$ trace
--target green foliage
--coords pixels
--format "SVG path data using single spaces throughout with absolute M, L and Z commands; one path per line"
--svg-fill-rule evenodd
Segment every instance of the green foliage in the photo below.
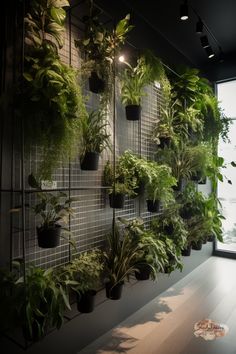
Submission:
M 194 146 L 188 146 L 181 142 L 179 144 L 174 146 L 171 148 L 166 147 L 160 151 L 157 151 L 157 160 L 161 163 L 165 163 L 171 168 L 173 176 L 178 180 L 182 179 L 190 179 L 193 174 L 197 171 L 199 163 L 195 157 L 196 150 Z
M 107 240 L 107 249 L 104 253 L 104 257 L 105 273 L 107 277 L 113 286 L 117 284 L 122 283 L 125 279 L 129 279 L 130 275 L 136 270 L 136 261 L 139 254 L 140 249 L 139 245 L 134 247 L 130 239 L 129 234 L 125 233 L 122 239 L 118 229 L 115 224 L 114 228 L 114 232 L 108 235 Z
M 81 146 L 80 150 L 82 158 L 86 152 L 95 152 L 100 153 L 108 147 L 110 149 L 110 143 L 109 141 L 110 135 L 107 131 L 108 124 L 106 114 L 103 110 L 94 110 L 89 115 L 85 115 L 81 118 L 80 122 L 81 132 L 81 140 L 80 142 Z
M 202 240 L 206 237 L 213 234 L 217 237 L 219 241 L 223 242 L 222 235 L 222 220 L 224 219 L 223 215 L 219 212 L 219 202 L 213 193 L 207 198 L 200 192 L 198 192 L 193 184 L 189 183 L 186 188 L 179 200 L 179 204 L 181 205 L 181 213 L 184 214 L 188 213 L 190 217 L 186 220 L 186 224 L 188 231 L 188 243 L 195 242 Z
M 25 41 L 26 45 L 34 47 L 41 47 L 46 40 L 51 46 L 55 46 L 51 38 L 55 39 L 59 47 L 63 47 L 64 24 L 66 16 L 66 12 L 63 7 L 70 7 L 69 1 L 65 0 L 31 0 L 30 3 L 30 12 L 26 14 L 24 21 L 25 21 L 26 32 Z
M 138 252 L 136 262 L 137 267 L 140 265 L 148 265 L 151 269 L 151 273 L 153 280 L 157 277 L 157 273 L 164 270 L 167 260 L 166 250 L 162 241 L 157 239 L 152 231 L 144 229 L 144 221 L 139 218 L 129 220 L 122 218 L 118 218 L 125 226 L 125 232 L 130 239 L 132 243 L 134 248 L 138 246 L 141 248 Z
M 229 120 L 224 115 L 215 96 L 212 88 L 208 80 L 199 76 L 199 70 L 191 68 L 187 68 L 182 71 L 178 77 L 170 75 L 170 79 L 172 87 L 172 100 L 179 100 L 181 108 L 182 107 L 190 108 L 196 110 L 197 116 L 200 122 L 202 122 L 203 127 L 202 132 L 204 140 L 212 142 L 216 144 L 220 135 L 224 140 L 228 140 Z
M 135 189 L 138 188 L 138 182 L 137 177 L 133 176 L 130 172 L 129 170 L 127 174 L 127 169 L 123 162 L 120 165 L 120 162 L 121 156 L 119 160 L 118 160 L 114 170 L 111 164 L 108 160 L 104 168 L 103 177 L 103 185 L 112 187 L 109 192 L 110 194 L 114 192 L 116 194 L 120 193 L 122 194 L 126 194 L 132 197 L 136 195 Z
M 133 190 L 138 187 L 142 182 L 147 186 L 147 190 L 149 198 L 155 201 L 157 199 L 161 200 L 165 204 L 173 200 L 173 192 L 171 186 L 175 184 L 175 179 L 171 175 L 170 168 L 164 165 L 158 165 L 157 163 L 135 156 L 131 151 L 127 150 L 120 157 L 118 163 L 118 168 L 117 168 L 120 173 L 119 177 L 122 177 L 126 182 L 127 180 L 129 186 L 133 186 Z
M 178 242 L 172 237 L 168 235 L 167 237 L 166 232 L 162 232 L 162 230 L 160 230 L 160 224 L 157 220 L 153 220 L 151 224 L 151 229 L 154 233 L 157 239 L 161 241 L 163 243 L 166 254 L 166 263 L 164 269 L 166 273 L 170 273 L 176 269 L 182 270 L 183 264 L 182 266 L 181 255 L 181 249 L 179 246 Z
M 180 216 L 177 208 L 170 209 L 166 210 L 159 216 L 152 221 L 151 226 L 158 234 L 160 233 L 173 240 L 174 243 L 179 252 L 180 251 L 184 248 L 186 241 L 186 240 L 188 233 L 185 224 L 183 220 Z
M 176 102 L 173 103 L 169 102 L 169 103 L 165 108 L 161 106 L 161 111 L 160 118 L 156 124 L 155 125 L 152 135 L 152 139 L 155 143 L 159 145 L 160 143 L 160 138 L 170 138 L 171 142 L 175 145 L 179 140 L 180 136 L 179 131 L 181 128 L 181 132 L 184 133 L 184 126 L 180 124 L 180 120 L 179 116 L 178 111 L 175 107 L 176 106 Z M 187 133 L 185 130 L 185 135 L 187 135 Z
M 149 164 L 150 169 L 152 169 L 153 175 L 152 173 L 152 178 L 147 184 L 147 189 L 148 199 L 153 200 L 153 201 L 157 200 L 161 201 L 164 205 L 166 205 L 172 201 L 174 200 L 172 186 L 176 185 L 176 181 L 175 177 L 172 176 L 170 167 L 166 165 L 160 165 L 155 162 L 150 161 Z
M 60 283 L 53 273 L 53 269 L 44 270 L 33 266 L 29 266 L 26 271 L 25 281 L 23 277 L 19 278 L 15 284 L 16 298 L 16 302 L 15 304 L 19 321 L 23 327 L 26 334 L 33 340 L 37 340 L 44 336 L 48 327 L 55 326 L 58 330 L 63 323 L 63 316 L 66 308 L 71 309 L 69 302 L 67 288 L 64 284 Z
M 82 294 L 89 290 L 96 290 L 100 284 L 100 279 L 102 271 L 104 266 L 102 262 L 102 255 L 101 251 L 97 249 L 93 249 L 93 250 L 86 252 L 81 253 L 81 254 L 72 260 L 69 264 L 64 267 L 63 277 L 65 277 L 67 284 L 74 290 L 79 294 Z
M 94 70 L 100 78 L 105 80 L 106 87 L 103 100 L 106 104 L 109 99 L 112 91 L 111 89 L 113 69 L 112 65 L 116 56 L 125 42 L 128 32 L 134 27 L 129 24 L 130 18 L 129 14 L 124 18 L 118 22 L 114 30 L 110 30 L 105 27 L 104 24 L 100 23 L 97 15 L 93 10 L 92 5 L 90 11 L 90 16 L 85 18 L 85 24 L 86 24 L 84 37 L 75 41 L 75 45 L 79 48 L 84 57 L 84 63 L 82 63 L 82 72 L 89 74 Z
M 73 200 L 72 198 L 67 198 L 67 193 L 60 192 L 56 195 L 52 193 L 46 192 L 40 192 L 36 194 L 38 195 L 39 201 L 33 208 L 35 215 L 40 215 L 42 221 L 41 228 L 47 229 L 53 227 L 57 224 L 61 223 L 67 224 L 69 219 L 69 215 L 73 215 L 73 210 L 70 205 Z M 62 203 L 62 197 L 64 200 Z
M 121 100 L 124 105 L 140 105 L 141 99 L 144 94 L 144 90 L 145 86 L 155 81 L 156 80 L 160 80 L 164 75 L 164 70 L 161 61 L 157 58 L 149 51 L 138 58 L 136 66 L 133 66 L 126 62 L 125 63 L 126 67 L 123 72 L 121 76 Z
M 21 84 L 18 89 L 17 98 L 17 109 L 19 118 L 23 120 L 25 135 L 24 133 L 27 150 L 30 150 L 31 146 L 36 144 L 42 147 L 42 162 L 39 170 L 39 177 L 43 179 L 50 179 L 53 171 L 62 160 L 67 160 L 74 157 L 77 153 L 77 144 L 79 136 L 79 122 L 78 118 L 86 113 L 85 109 L 84 100 L 77 79 L 77 72 L 72 68 L 62 63 L 58 55 L 58 51 L 55 42 L 60 46 L 62 45 L 62 37 L 64 34 L 64 24 L 65 12 L 62 7 L 70 5 L 67 1 L 40 1 L 36 0 L 31 2 L 30 11 L 26 16 L 25 20 L 26 26 L 26 49 L 24 71 Z M 51 37 L 47 37 L 49 33 Z

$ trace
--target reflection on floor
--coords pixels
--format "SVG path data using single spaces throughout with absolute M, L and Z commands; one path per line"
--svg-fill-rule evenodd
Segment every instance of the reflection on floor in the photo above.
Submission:
M 118 353 L 143 354 L 236 354 L 236 276 L 236 260 L 212 257 L 180 281 L 128 318 L 118 326 L 101 337 L 80 352 L 80 354 L 99 354 Z M 225 330 L 229 329 L 228 333 L 220 338 L 213 340 L 206 341 L 201 336 L 197 337 L 194 334 L 194 326 L 199 320 L 210 319 L 218 324 L 226 324 Z

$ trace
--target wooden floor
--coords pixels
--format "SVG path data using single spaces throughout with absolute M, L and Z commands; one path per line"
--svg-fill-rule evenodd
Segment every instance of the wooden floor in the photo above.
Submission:
M 236 260 L 225 259 L 223 258 L 212 257 L 187 276 L 142 308 L 123 322 L 117 327 L 110 331 L 82 350 L 78 353 L 85 354 L 99 354 L 118 353 L 143 354 L 236 354 Z M 196 322 L 205 318 L 209 318 L 219 323 L 226 324 L 229 328 L 229 332 L 225 337 L 219 338 L 213 341 L 205 341 L 204 339 L 195 337 L 193 327 Z

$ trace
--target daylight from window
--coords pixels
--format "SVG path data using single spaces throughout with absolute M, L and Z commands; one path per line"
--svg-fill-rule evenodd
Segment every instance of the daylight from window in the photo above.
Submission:
M 217 84 L 218 98 L 226 116 L 231 119 L 232 124 L 230 126 L 229 136 L 230 142 L 223 142 L 222 139 L 219 143 L 219 155 L 224 158 L 226 167 L 222 171 L 224 177 L 224 181 L 218 183 L 218 197 L 222 205 L 222 211 L 225 218 L 223 221 L 224 239 L 224 243 L 218 242 L 217 247 L 218 249 L 227 251 L 236 252 L 236 168 L 231 165 L 232 160 L 236 162 L 236 86 L 236 80 Z

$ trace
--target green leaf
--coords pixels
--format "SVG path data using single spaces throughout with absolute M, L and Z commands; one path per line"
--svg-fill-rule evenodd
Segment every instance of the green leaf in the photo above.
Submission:
M 69 299 L 65 292 L 64 291 L 63 287 L 60 285 L 60 292 L 63 298 L 65 304 L 68 309 L 71 310 L 71 305 L 70 307 Z
M 232 161 L 231 164 L 232 167 L 236 167 L 236 162 Z
M 57 24 L 62 25 L 63 25 L 64 21 L 66 17 L 66 12 L 62 8 L 58 8 L 52 7 L 54 8 L 51 8 L 50 12 L 52 17 Z
M 24 78 L 29 82 L 33 81 L 33 78 L 31 74 L 26 72 L 24 72 L 23 75 Z
M 217 177 L 219 181 L 223 182 L 223 175 L 221 173 L 217 173 Z
M 69 7 L 70 5 L 69 1 L 67 0 L 51 0 L 49 1 L 48 2 L 48 7 L 52 7 L 51 6 L 58 8 L 65 7 Z

